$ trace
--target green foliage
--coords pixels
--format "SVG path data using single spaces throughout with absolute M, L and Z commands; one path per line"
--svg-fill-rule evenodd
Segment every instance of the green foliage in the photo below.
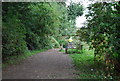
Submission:
M 17 18 L 13 16 L 12 19 L 9 19 L 8 17 L 8 22 L 7 23 L 3 23 L 3 34 L 2 32 L 3 36 L 2 34 L 3 40 L 2 38 L 3 43 L 2 41 L 3 49 L 3 54 L 2 56 L 5 60 L 6 58 L 5 57 L 18 54 L 21 54 L 25 52 L 27 48 L 26 47 L 26 43 L 24 39 L 25 39 L 25 34 L 24 36 L 25 32 L 25 29 L 23 25 L 21 23 Z
M 59 52 L 65 52 L 65 50 L 64 49 L 60 49 Z
M 113 76 L 113 72 L 118 71 L 116 72 L 120 72 L 120 70 L 118 69 L 120 62 L 119 57 L 120 59 L 120 50 L 119 52 L 120 46 L 120 34 L 119 30 L 120 22 L 119 14 L 120 12 L 119 10 L 120 6 L 119 2 L 113 2 L 109 3 L 105 2 L 99 2 L 92 4 L 88 7 L 89 11 L 90 12 L 86 15 L 87 21 L 87 25 L 83 28 L 78 31 L 78 35 L 82 37 L 83 37 L 84 41 L 86 41 L 92 46 L 90 47 L 95 49 L 94 56 L 94 61 L 99 61 L 97 62 L 104 61 L 106 62 L 106 68 L 107 66 L 111 69 L 106 70 L 111 73 L 106 74 L 108 75 L 106 76 Z M 114 71 L 112 68 L 115 68 Z M 109 60 L 109 64 L 108 62 Z
M 83 13 L 83 8 L 81 4 L 79 2 L 78 4 L 76 3 L 71 2 L 69 6 L 68 7 L 68 15 L 69 15 L 68 19 L 71 20 L 75 20 L 76 18 L 77 17 L 82 15 Z
M 60 44 L 55 38 L 51 36 L 50 38 L 49 36 L 50 41 L 52 45 L 52 47 L 59 48 L 60 48 Z
M 73 54 L 78 53 L 79 55 L 82 51 L 78 49 L 68 49 L 68 54 Z
M 68 16 L 69 18 L 68 11 L 68 10 L 65 4 L 65 2 L 52 2 L 46 3 L 48 2 L 32 3 L 26 3 L 22 2 L 16 3 L 17 2 L 8 3 L 6 2 L 2 4 L 2 12 L 3 16 L 2 20 L 3 24 L 3 58 L 4 60 L 9 56 L 13 55 L 24 54 L 27 49 L 30 50 L 37 50 L 41 49 L 48 48 L 60 47 L 61 41 L 62 40 L 64 41 L 65 43 L 64 39 L 62 39 L 61 40 L 61 36 L 65 35 L 69 35 L 74 33 L 75 31 L 75 27 L 73 23 L 69 22 Z M 77 12 L 76 10 L 77 14 L 80 14 Z
M 83 48 L 81 53 L 70 54 L 71 58 L 72 56 L 73 62 L 75 66 L 78 71 L 75 73 L 80 76 L 76 79 L 90 79 L 90 80 L 92 79 L 96 79 L 101 81 L 101 80 L 105 81 L 103 80 L 116 80 L 120 78 L 114 75 L 115 76 L 106 76 L 105 71 L 104 69 L 105 65 L 103 62 L 99 62 L 99 64 L 94 63 L 94 51 L 96 50 L 93 49 L 89 50 L 89 48 L 88 44 L 84 43 L 81 44 L 83 44 Z
M 83 27 L 79 29 L 79 31 L 78 29 L 76 33 L 79 37 L 79 40 L 82 41 L 88 41 L 89 36 L 88 32 L 89 34 L 89 30 L 87 28 Z

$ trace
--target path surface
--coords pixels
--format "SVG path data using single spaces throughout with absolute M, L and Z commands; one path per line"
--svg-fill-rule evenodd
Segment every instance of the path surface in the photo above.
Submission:
M 52 49 L 50 50 L 36 54 L 30 57 L 23 61 L 19 64 L 15 65 L 13 65 L 3 70 L 3 79 L 73 79 L 77 76 L 74 73 L 76 72 L 73 66 L 72 61 L 68 54 L 65 54 L 58 51 L 58 49 Z

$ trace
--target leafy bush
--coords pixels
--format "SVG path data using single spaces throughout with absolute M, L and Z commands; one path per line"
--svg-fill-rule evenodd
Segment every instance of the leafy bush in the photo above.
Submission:
M 9 56 L 19 54 L 21 54 L 25 52 L 27 48 L 26 47 L 26 43 L 24 39 L 25 39 L 25 32 L 26 34 L 25 29 L 24 27 L 18 19 L 18 17 L 17 19 L 14 15 L 12 18 L 13 19 L 8 18 L 8 22 L 4 22 L 6 23 L 3 22 L 3 31 L 2 30 L 3 34 L 2 36 L 3 38 L 2 43 L 3 47 L 3 51 L 2 56 L 4 60 L 7 56 Z
M 113 74 L 115 74 L 117 75 L 120 70 L 118 68 L 120 64 L 120 46 L 120 34 L 119 30 L 120 24 L 120 17 L 119 19 L 120 13 L 120 2 L 109 2 L 111 3 L 103 2 L 97 2 L 93 4 L 91 4 L 88 8 L 89 12 L 86 16 L 87 20 L 86 26 L 77 31 L 78 35 L 84 39 L 83 41 L 87 41 L 91 46 L 91 48 L 94 48 L 94 62 L 99 62 L 101 61 L 105 63 L 107 68 L 107 76 L 113 76 Z

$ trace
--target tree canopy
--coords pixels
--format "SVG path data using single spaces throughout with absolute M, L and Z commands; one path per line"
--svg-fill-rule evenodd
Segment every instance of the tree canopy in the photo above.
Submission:
M 7 58 L 8 56 L 15 55 L 23 54 L 26 52 L 24 51 L 31 50 L 42 49 L 46 48 L 46 49 L 50 48 L 59 47 L 61 42 L 60 37 L 63 35 L 70 35 L 75 33 L 75 23 L 71 23 L 70 21 L 72 20 L 73 22 L 73 19 L 68 19 L 72 16 L 69 14 L 75 12 L 74 17 L 75 20 L 75 17 L 82 15 L 83 9 L 82 11 L 82 6 L 77 6 L 79 5 L 74 3 L 69 6 L 73 5 L 77 10 L 72 10 L 72 8 L 66 6 L 65 2 L 48 2 L 32 3 L 18 2 L 20 3 L 14 2 L 9 2 L 11 3 L 4 2 L 2 6 L 2 12 L 3 16 L 2 20 L 3 24 L 3 60 Z M 73 11 L 68 11 L 71 10 Z

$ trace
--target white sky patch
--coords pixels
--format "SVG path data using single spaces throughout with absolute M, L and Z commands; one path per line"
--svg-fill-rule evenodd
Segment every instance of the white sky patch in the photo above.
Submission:
M 79 3 L 79 2 L 83 5 L 84 9 L 84 14 L 83 15 L 76 18 L 76 27 L 78 28 L 80 28 L 85 25 L 83 24 L 86 20 L 85 14 L 88 12 L 87 8 L 91 2 L 89 0 L 67 0 L 66 3 L 68 5 L 69 5 L 71 1 L 76 2 L 74 3 Z
M 76 20 L 76 27 L 79 28 L 85 25 L 82 24 L 86 21 L 86 19 L 84 15 L 83 16 L 77 17 Z
M 76 27 L 79 28 L 83 27 L 85 22 L 86 22 L 86 18 L 85 15 L 87 14 L 88 10 L 87 8 L 91 2 L 88 0 L 82 0 L 81 3 L 83 5 L 84 11 L 83 15 L 76 18 Z

